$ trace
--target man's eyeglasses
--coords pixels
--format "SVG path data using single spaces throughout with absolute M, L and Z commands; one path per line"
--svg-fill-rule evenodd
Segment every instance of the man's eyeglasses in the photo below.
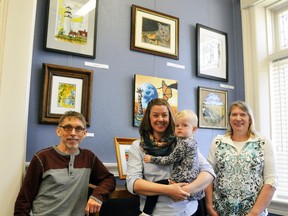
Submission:
M 65 132 L 67 132 L 71 133 L 73 129 L 75 129 L 75 133 L 79 134 L 84 132 L 86 129 L 80 126 L 75 127 L 69 126 L 71 125 L 67 125 L 65 126 L 59 126 L 59 127 L 63 128 Z

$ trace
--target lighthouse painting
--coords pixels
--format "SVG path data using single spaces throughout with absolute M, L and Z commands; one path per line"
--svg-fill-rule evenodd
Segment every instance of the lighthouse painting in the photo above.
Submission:
M 60 40 L 69 43 L 73 43 L 81 45 L 86 45 L 87 43 L 87 39 L 89 27 L 87 17 L 89 15 L 77 15 L 77 12 L 84 6 L 82 3 L 73 1 L 66 0 L 62 0 L 58 2 L 58 4 L 56 17 L 57 21 L 57 25 L 55 27 L 55 40 Z
M 82 56 L 95 58 L 95 51 L 96 29 L 96 14 L 97 4 L 98 0 L 56 0 L 52 1 L 49 1 L 49 11 L 47 17 L 47 23 L 46 40 L 45 49 L 51 51 L 55 51 L 60 52 L 69 53 Z

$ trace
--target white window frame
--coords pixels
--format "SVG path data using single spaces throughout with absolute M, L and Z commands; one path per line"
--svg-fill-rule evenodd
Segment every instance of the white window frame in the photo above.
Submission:
M 284 50 L 276 54 L 268 55 L 273 52 L 275 48 L 270 42 L 275 39 L 266 33 L 273 31 L 272 26 L 268 25 L 272 20 L 271 6 L 277 6 L 277 4 L 282 4 L 288 1 L 288 0 L 240 0 L 241 4 L 241 10 L 243 42 L 244 77 L 245 89 L 245 99 L 250 104 L 255 116 L 256 128 L 266 136 L 271 138 L 271 128 L 269 122 L 271 122 L 270 112 L 271 108 L 270 105 L 269 82 L 269 62 L 273 59 L 282 57 L 288 55 L 288 50 Z M 282 215 L 287 215 L 288 207 L 288 202 L 285 200 L 276 199 L 275 195 L 268 209 L 270 213 Z

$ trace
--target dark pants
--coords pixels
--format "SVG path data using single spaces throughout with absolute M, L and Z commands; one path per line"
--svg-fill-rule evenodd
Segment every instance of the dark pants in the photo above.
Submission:
M 147 214 L 152 215 L 152 213 L 157 203 L 158 199 L 159 196 L 157 195 L 153 196 L 148 196 L 146 197 L 146 201 L 144 207 L 143 212 Z M 166 180 L 161 180 L 154 182 L 156 183 L 168 185 L 169 183 L 168 179 L 164 179 Z
M 205 204 L 204 198 L 200 199 L 202 200 L 198 200 L 198 206 L 197 211 L 191 216 L 207 216 L 207 214 Z
M 158 200 L 158 195 L 154 196 L 147 196 L 143 211 L 143 212 L 147 214 L 152 215 L 152 213 L 155 207 Z M 191 216 L 207 216 L 206 208 L 205 205 L 204 198 L 203 198 L 199 200 L 198 201 L 198 206 L 197 211 Z M 164 184 L 169 184 L 169 182 L 166 178 L 165 180 L 156 181 L 155 183 Z
M 140 201 L 138 196 L 136 196 L 132 198 L 111 199 L 103 202 L 100 212 L 99 216 L 117 216 L 121 215 L 126 216 L 137 216 L 141 213 L 139 209 Z M 198 207 L 197 211 L 191 216 L 207 216 L 206 210 L 205 207 L 204 199 L 200 199 L 202 200 L 198 200 Z
M 137 216 L 141 213 L 139 209 L 140 204 L 140 200 L 138 196 L 136 196 L 132 198 L 126 198 L 110 199 L 106 201 L 103 202 L 101 208 L 99 215 L 100 216 L 117 216 L 121 215 L 126 216 Z

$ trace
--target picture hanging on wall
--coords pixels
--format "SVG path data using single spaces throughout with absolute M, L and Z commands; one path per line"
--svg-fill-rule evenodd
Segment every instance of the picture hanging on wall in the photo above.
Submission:
M 221 31 L 196 23 L 196 30 L 197 52 L 196 56 L 197 60 L 197 76 L 211 79 L 216 80 L 228 82 L 228 44 L 227 33 L 221 32 Z
M 227 129 L 227 91 L 202 87 L 198 87 L 198 119 L 199 117 L 198 126 L 200 128 L 223 129 Z
M 134 5 L 132 5 L 132 19 L 131 42 L 130 49 L 133 50 L 174 59 L 179 59 L 179 18 L 172 16 L 148 9 Z
M 48 0 L 47 7 L 46 25 L 45 38 L 44 48 L 45 50 L 74 55 L 91 58 L 95 58 L 96 48 L 96 38 L 97 16 L 98 4 L 99 0 Z
M 114 137 L 114 142 L 116 154 L 117 163 L 119 176 L 119 179 L 126 179 L 127 169 L 127 163 L 129 156 L 129 152 L 131 145 L 136 139 L 137 138 L 126 138 Z
M 43 63 L 44 82 L 43 86 L 42 99 L 42 104 L 40 114 L 40 123 L 58 124 L 60 118 L 62 114 L 69 110 L 76 111 L 82 113 L 85 117 L 87 122 L 87 126 L 91 125 L 90 124 L 91 104 L 92 92 L 93 70 L 89 70 L 78 68 L 62 66 L 50 64 Z
M 177 112 L 178 106 L 178 81 L 170 79 L 147 76 L 135 74 L 134 78 L 135 84 L 134 82 L 135 87 L 134 94 L 134 101 L 133 122 L 133 126 L 139 127 L 143 118 L 147 106 L 150 100 L 157 98 L 162 98 L 169 102 L 170 105 L 174 114 Z

